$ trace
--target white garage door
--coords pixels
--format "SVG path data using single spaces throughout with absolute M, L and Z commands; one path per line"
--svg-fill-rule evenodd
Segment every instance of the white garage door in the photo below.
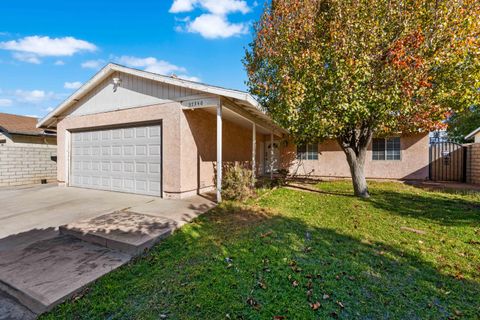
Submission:
M 120 128 L 72 133 L 70 186 L 132 193 L 161 196 L 161 125 L 156 125 Z

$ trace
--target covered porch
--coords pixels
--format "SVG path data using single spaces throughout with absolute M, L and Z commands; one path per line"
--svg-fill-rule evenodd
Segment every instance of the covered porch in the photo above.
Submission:
M 287 132 L 273 123 L 271 119 L 261 111 L 255 100 L 251 102 L 244 96 L 238 99 L 215 96 L 206 94 L 182 101 L 183 110 L 195 140 L 198 151 L 197 159 L 198 175 L 202 163 L 209 158 L 215 165 L 215 190 L 217 202 L 221 202 L 223 170 L 225 164 L 235 162 L 246 163 L 252 170 L 255 177 L 266 175 L 272 177 L 279 163 L 279 141 L 285 137 Z M 206 122 L 203 129 L 195 128 L 202 121 Z M 209 156 L 200 149 L 209 149 Z M 210 121 L 200 120 L 208 117 Z M 203 132 L 207 126 L 209 132 Z

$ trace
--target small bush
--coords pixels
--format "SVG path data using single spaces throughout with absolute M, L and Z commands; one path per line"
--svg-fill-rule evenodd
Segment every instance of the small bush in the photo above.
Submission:
M 232 165 L 228 165 L 224 167 L 224 171 L 222 185 L 222 197 L 227 200 L 245 200 L 253 195 L 253 174 L 252 170 L 246 167 L 240 165 L 236 163 L 237 164 Z

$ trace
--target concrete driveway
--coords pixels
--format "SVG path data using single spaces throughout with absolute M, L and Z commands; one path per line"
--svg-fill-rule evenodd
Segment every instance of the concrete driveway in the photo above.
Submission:
M 166 200 L 154 197 L 85 189 L 61 187 L 54 185 L 34 186 L 0 189 L 0 320 L 32 319 L 68 298 L 96 279 L 128 262 L 132 258 L 170 234 L 175 229 L 216 205 L 209 197 L 197 196 L 180 200 Z
M 42 232 L 48 237 L 48 231 L 76 221 L 95 217 L 115 211 L 128 209 L 135 212 L 159 216 L 173 221 L 177 228 L 215 205 L 213 201 L 207 197 L 197 196 L 180 200 L 167 200 L 156 197 L 69 187 L 62 187 L 51 184 L 0 189 L 0 252 L 5 245 L 5 240 L 2 245 L 1 239 L 15 235 L 19 244 L 28 240 L 21 238 L 21 234 L 27 232 L 38 237 Z

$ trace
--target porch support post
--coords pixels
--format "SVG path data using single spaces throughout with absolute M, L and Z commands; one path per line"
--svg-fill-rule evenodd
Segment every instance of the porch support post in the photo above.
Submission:
M 222 200 L 221 194 L 222 188 L 222 106 L 220 102 L 217 106 L 217 115 L 216 119 L 217 131 L 216 135 L 217 151 L 217 180 L 216 193 L 217 201 L 219 204 Z
M 270 137 L 270 171 L 270 179 L 273 180 L 273 161 L 274 153 L 273 136 L 273 132 L 271 132 Z
M 255 183 L 256 173 L 256 125 L 254 122 L 252 125 L 252 185 L 256 184 Z

